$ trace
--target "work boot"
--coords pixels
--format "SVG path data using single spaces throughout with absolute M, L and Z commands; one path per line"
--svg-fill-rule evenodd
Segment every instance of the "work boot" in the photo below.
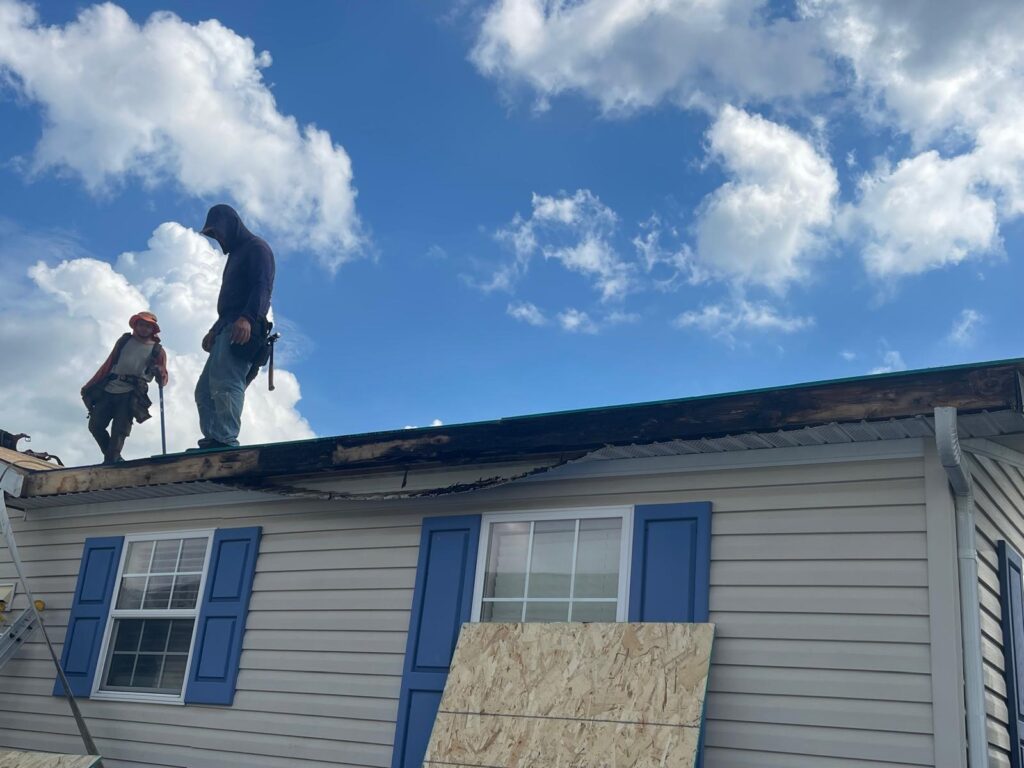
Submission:
M 113 435 L 110 439 L 103 463 L 106 465 L 110 465 L 123 462 L 124 461 L 121 455 L 121 450 L 125 441 L 125 435 Z

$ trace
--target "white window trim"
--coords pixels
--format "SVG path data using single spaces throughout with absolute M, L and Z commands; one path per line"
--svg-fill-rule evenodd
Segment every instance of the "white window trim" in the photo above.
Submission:
M 100 650 L 90 698 L 97 700 L 158 703 L 176 705 L 183 705 L 193 659 L 200 612 L 206 585 L 212 548 L 214 529 L 168 531 L 125 535 Z M 101 690 L 107 664 L 107 655 L 116 611 L 119 618 L 155 616 L 151 611 L 122 609 L 115 608 L 130 543 L 137 541 L 148 541 L 206 537 L 207 543 L 196 606 L 193 611 L 169 610 L 160 613 L 160 618 L 195 618 L 181 691 L 178 695 L 137 692 Z
M 616 506 L 611 507 L 589 507 L 550 509 L 526 511 L 521 510 L 494 512 L 482 515 L 474 584 L 471 622 L 479 622 L 483 595 L 483 585 L 490 539 L 490 529 L 493 523 L 516 522 L 531 522 L 568 519 L 622 518 L 619 565 L 620 573 L 616 617 L 617 622 L 626 621 L 628 616 L 628 602 L 632 547 L 633 521 L 633 506 Z

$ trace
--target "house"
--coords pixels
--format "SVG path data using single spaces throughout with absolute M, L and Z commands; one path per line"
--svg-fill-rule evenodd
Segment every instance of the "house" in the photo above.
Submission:
M 1021 766 L 1024 641 L 1020 556 L 1024 546 L 1024 359 L 705 397 L 513 418 L 491 422 L 328 438 L 140 460 L 113 467 L 55 468 L 0 454 L 7 505 L 29 584 L 46 603 L 45 621 L 107 768 L 419 766 L 462 621 L 712 621 L 717 625 L 704 737 L 706 768 L 852 768 Z M 81 742 L 42 642 L 32 642 L 0 671 L 0 748 L 81 752 Z M 0 545 L 0 582 L 16 576 L 6 549 Z

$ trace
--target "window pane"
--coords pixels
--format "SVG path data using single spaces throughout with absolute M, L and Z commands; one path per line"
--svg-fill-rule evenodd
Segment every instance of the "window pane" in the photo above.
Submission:
M 200 578 L 200 574 L 189 574 L 176 576 L 170 605 L 171 609 L 190 609 L 195 607 L 198 595 Z
M 201 572 L 203 567 L 206 552 L 207 538 L 192 538 L 184 540 L 182 550 L 180 562 L 178 568 L 178 572 Z
M 112 686 L 130 686 L 135 660 L 135 654 L 127 654 L 115 653 L 111 660 L 107 681 L 107 685 Z
M 568 621 L 569 608 L 569 602 L 528 602 L 526 612 L 526 622 L 564 622 Z
M 115 632 L 114 651 L 125 651 L 134 653 L 138 651 L 139 643 L 141 636 L 142 623 L 133 621 L 119 621 Z
M 486 567 L 483 593 L 485 597 L 522 597 L 524 593 L 526 563 L 530 523 L 498 523 L 490 526 L 490 541 Z
M 121 581 L 121 585 L 116 606 L 119 609 L 138 609 L 142 607 L 142 601 L 146 583 L 147 577 L 142 576 L 140 577 L 123 577 Z
M 125 574 L 145 574 L 149 572 L 150 559 L 153 547 L 153 541 L 141 541 L 130 543 L 125 569 Z
M 574 602 L 572 612 L 572 622 L 616 622 L 617 602 Z
M 528 590 L 528 597 L 569 597 L 570 581 L 575 524 L 575 520 L 560 520 L 539 522 L 535 523 Z
M 161 671 L 163 656 L 162 654 L 139 654 L 131 684 L 132 688 L 148 688 L 153 689 L 158 688 L 159 679 Z
M 481 607 L 480 621 L 485 622 L 521 622 L 523 603 L 518 601 L 511 601 L 507 602 L 484 602 Z
M 574 597 L 603 597 L 616 598 L 618 593 L 621 532 L 622 522 L 620 518 L 581 519 L 578 545 L 574 589 Z
M 168 620 L 146 620 L 142 632 L 141 642 L 139 648 L 140 652 L 158 652 L 163 653 L 166 647 L 170 621 Z
M 172 653 L 188 653 L 192 635 L 193 624 L 193 620 L 172 620 L 171 625 L 167 650 Z
M 151 573 L 173 573 L 176 569 L 178 558 L 178 553 L 181 543 L 181 539 L 165 539 L 156 542 L 156 548 L 152 562 Z
M 161 688 L 180 690 L 184 677 L 187 655 L 169 655 L 165 659 L 161 684 Z
M 143 604 L 143 609 L 167 609 L 169 604 L 173 579 L 173 576 L 150 576 Z

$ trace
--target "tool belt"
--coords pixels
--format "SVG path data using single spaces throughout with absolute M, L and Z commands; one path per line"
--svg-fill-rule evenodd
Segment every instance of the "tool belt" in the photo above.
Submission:
M 134 386 L 138 386 L 140 382 L 144 381 L 143 378 L 135 375 L 117 374 L 112 374 L 107 375 L 105 382 L 106 383 L 113 381 L 119 381 L 128 383 Z
M 273 324 L 270 320 L 263 319 L 254 324 L 250 340 L 244 345 L 232 345 L 231 349 L 234 354 L 250 362 L 250 368 L 246 376 L 246 387 L 254 380 L 261 368 L 269 363 L 269 389 L 274 390 L 273 377 L 273 355 L 274 345 L 281 334 L 272 333 Z

